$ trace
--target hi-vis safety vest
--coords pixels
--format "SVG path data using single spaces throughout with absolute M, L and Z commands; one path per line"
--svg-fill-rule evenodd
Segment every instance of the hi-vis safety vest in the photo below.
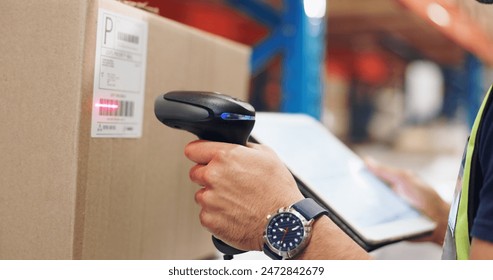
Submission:
M 470 239 L 470 229 L 473 219 L 473 210 L 477 205 L 477 201 L 474 201 L 475 173 L 475 168 L 477 168 L 478 155 L 478 151 L 475 146 L 479 136 L 478 132 L 482 124 L 482 119 L 486 110 L 491 104 L 490 97 L 492 89 L 491 86 L 486 96 L 475 119 L 469 139 L 464 154 L 457 182 L 454 201 L 452 203 L 448 221 L 448 225 L 444 243 L 442 259 L 469 259 L 471 237 Z

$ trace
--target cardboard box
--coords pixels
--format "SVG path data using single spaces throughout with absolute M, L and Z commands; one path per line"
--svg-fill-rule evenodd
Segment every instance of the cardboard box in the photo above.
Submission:
M 210 234 L 201 227 L 198 218 L 199 208 L 195 205 L 193 196 L 198 187 L 189 181 L 188 170 L 192 165 L 183 155 L 184 145 L 196 137 L 184 132 L 167 128 L 156 120 L 153 111 L 154 98 L 170 90 L 205 90 L 216 91 L 246 99 L 249 77 L 249 48 L 111 0 L 90 1 L 64 0 L 37 1 L 21 0 L 1 0 L 0 5 L 0 33 L 3 37 L 0 44 L 0 121 L 0 259 L 197 259 L 211 257 L 215 251 L 210 241 Z M 115 14 L 148 23 L 147 57 L 143 111 L 142 134 L 140 138 L 109 138 L 91 137 L 91 115 L 95 103 L 93 99 L 98 12 L 100 8 Z

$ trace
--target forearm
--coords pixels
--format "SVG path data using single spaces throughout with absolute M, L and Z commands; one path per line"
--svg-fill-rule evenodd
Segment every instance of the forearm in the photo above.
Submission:
M 305 249 L 296 259 L 303 260 L 328 260 L 330 259 L 337 260 L 361 259 L 359 260 L 371 259 L 370 255 L 359 246 L 336 225 L 327 217 L 325 216 L 317 220 L 314 224 L 312 230 L 312 236 L 309 244 Z

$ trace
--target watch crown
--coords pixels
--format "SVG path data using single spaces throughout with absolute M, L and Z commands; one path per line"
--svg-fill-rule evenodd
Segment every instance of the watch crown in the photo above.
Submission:
M 273 216 L 269 214 L 270 215 L 267 215 L 266 219 L 268 220 Z

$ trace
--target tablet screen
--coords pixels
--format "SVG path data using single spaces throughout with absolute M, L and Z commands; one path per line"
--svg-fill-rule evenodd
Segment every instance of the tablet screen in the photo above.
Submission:
M 318 121 L 305 115 L 297 114 L 257 113 L 255 126 L 251 135 L 258 141 L 273 148 L 292 173 L 341 216 L 352 226 L 362 230 L 399 220 L 412 219 L 421 216 L 419 212 L 410 206 L 367 169 L 363 161 L 333 135 Z

